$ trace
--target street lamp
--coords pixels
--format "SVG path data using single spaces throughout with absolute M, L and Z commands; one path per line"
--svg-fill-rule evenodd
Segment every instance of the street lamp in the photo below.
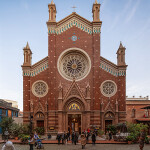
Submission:
M 9 141 L 8 140 L 9 133 L 7 129 L 7 127 L 4 133 L 5 137 L 5 140 Z
M 30 133 L 32 133 L 32 123 L 33 117 L 34 116 L 30 115 Z

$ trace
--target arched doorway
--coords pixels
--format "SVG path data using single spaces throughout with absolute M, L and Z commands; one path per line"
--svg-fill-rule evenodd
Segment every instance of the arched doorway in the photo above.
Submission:
M 81 135 L 81 116 L 82 114 L 80 112 L 80 108 L 78 104 L 77 103 L 73 103 L 71 104 L 70 104 L 68 112 L 68 130 L 71 134 L 74 130 L 74 132 L 79 132 Z
M 41 112 L 37 112 L 35 116 L 36 120 L 36 127 L 43 127 L 44 129 L 44 114 Z
M 106 134 L 106 130 L 109 125 L 113 125 L 114 124 L 114 120 L 115 118 L 113 112 L 109 111 L 105 113 L 104 117 L 104 121 L 105 125 L 104 124 L 105 128 L 105 132 Z
M 84 113 L 85 111 L 85 107 L 83 102 L 78 98 L 77 98 L 73 97 L 75 98 L 70 98 L 66 103 L 64 107 L 64 112 L 65 112 L 64 114 L 65 118 L 64 116 L 65 120 L 64 119 L 65 123 L 65 131 L 69 131 L 71 134 L 73 131 L 76 132 L 81 133 L 83 128 L 85 125 L 85 117 L 86 117 Z

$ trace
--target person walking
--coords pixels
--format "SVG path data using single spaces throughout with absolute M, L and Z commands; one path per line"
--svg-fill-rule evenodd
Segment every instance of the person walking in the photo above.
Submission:
M 68 130 L 67 135 L 67 140 L 70 141 L 70 132 Z
M 35 131 L 34 137 L 35 143 L 35 148 L 37 145 L 37 139 L 39 139 L 38 135 Z
M 109 132 L 109 140 L 113 139 L 112 138 L 112 134 L 110 130 Z
M 86 144 L 86 138 L 84 132 L 81 134 L 81 141 L 82 149 L 84 149 Z
M 74 143 L 76 146 L 77 140 L 77 134 L 75 132 L 74 137 Z
M 74 143 L 75 135 L 73 131 L 72 134 L 72 145 Z
M 64 133 L 62 135 L 62 144 L 65 144 L 65 137 L 66 139 L 65 135 L 66 135 L 64 130 Z
M 15 148 L 12 142 L 10 141 L 8 141 L 3 145 L 2 150 L 15 150 Z
M 34 140 L 33 134 L 31 134 L 28 141 L 29 142 L 30 150 L 33 150 Z
M 66 133 L 65 136 L 65 144 L 67 144 L 68 140 L 68 133 Z
M 92 144 L 95 145 L 96 139 L 96 135 L 93 131 L 92 138 Z
M 58 132 L 56 140 L 57 138 L 58 142 L 58 146 L 59 144 L 60 146 L 61 136 Z
M 140 150 L 143 150 L 145 140 L 146 134 L 144 129 L 143 129 L 140 134 L 139 143 Z

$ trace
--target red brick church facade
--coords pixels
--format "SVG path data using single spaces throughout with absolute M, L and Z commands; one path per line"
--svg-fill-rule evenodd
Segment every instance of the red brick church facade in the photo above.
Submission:
M 47 23 L 48 33 L 48 55 L 47 57 L 32 65 L 31 62 L 32 56 L 32 52 L 28 44 L 24 48 L 24 62 L 22 66 L 23 72 L 23 119 L 24 123 L 30 123 L 30 116 L 33 116 L 33 127 L 44 127 L 46 132 L 53 130 L 60 132 L 71 130 L 80 132 L 92 126 L 105 130 L 106 126 L 110 124 L 116 124 L 121 122 L 125 122 L 126 118 L 126 68 L 127 66 L 125 62 L 125 48 L 121 43 L 117 51 L 117 65 L 100 56 L 101 47 L 100 49 L 101 28 L 102 22 L 100 19 L 100 5 L 96 0 L 92 7 L 93 19 L 92 23 L 74 12 L 58 22 L 56 22 L 56 5 L 52 2 L 48 5 L 49 11 L 49 19 Z

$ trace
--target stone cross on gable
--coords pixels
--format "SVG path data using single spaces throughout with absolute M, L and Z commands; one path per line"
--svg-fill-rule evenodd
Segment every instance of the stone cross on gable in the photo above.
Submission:
M 73 8 L 73 12 L 75 12 L 75 9 L 78 7 L 74 6 L 71 8 Z

